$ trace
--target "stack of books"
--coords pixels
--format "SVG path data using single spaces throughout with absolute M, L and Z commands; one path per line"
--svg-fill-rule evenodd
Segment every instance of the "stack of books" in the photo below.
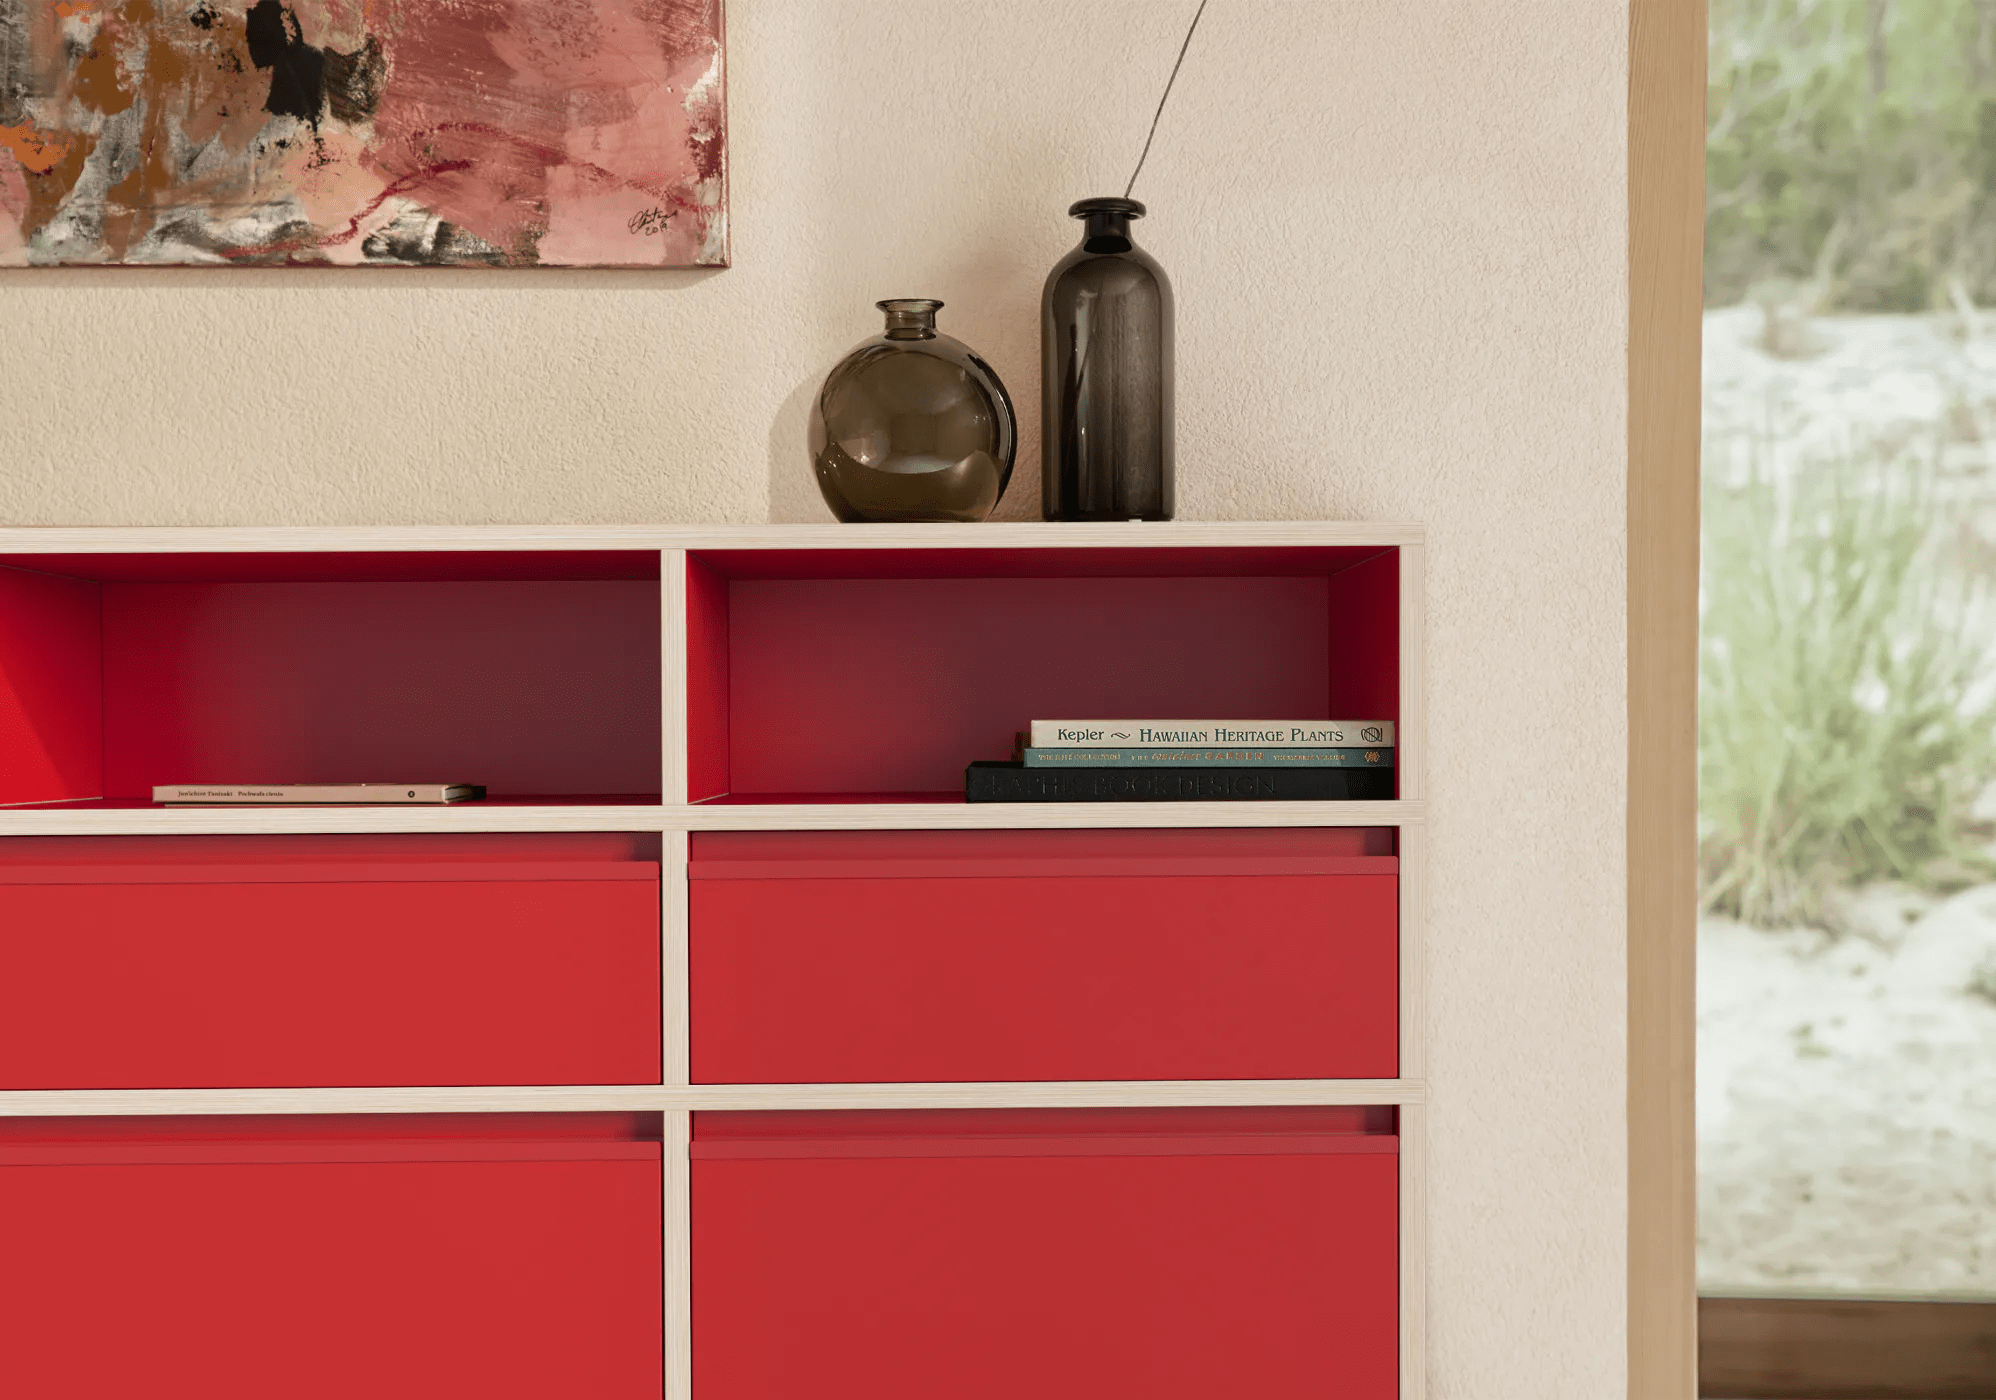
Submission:
M 1012 762 L 973 762 L 965 773 L 967 801 L 1384 800 L 1395 797 L 1394 725 L 1387 721 L 1146 721 L 1034 721 L 1030 734 L 1021 734 Z

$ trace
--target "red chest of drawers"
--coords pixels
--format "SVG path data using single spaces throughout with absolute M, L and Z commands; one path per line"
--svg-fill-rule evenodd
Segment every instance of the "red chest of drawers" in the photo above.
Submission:
M 1419 669 L 1421 530 L 1403 525 L 1008 525 L 945 527 L 0 533 L 0 1394 L 77 1400 L 588 1395 L 596 1400 L 1311 1397 L 1422 1400 L 1424 1046 L 1420 930 L 1426 849 Z M 1001 758 L 1035 717 L 1384 717 L 1398 724 L 1397 801 L 965 805 L 965 762 Z M 155 782 L 394 780 L 484 782 L 488 800 L 455 808 L 160 810 L 145 800 Z

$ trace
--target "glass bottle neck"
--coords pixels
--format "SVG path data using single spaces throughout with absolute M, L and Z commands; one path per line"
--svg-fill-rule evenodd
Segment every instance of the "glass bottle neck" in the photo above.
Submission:
M 1112 254 L 1129 252 L 1134 246 L 1130 233 L 1130 217 L 1121 211 L 1092 211 L 1085 215 L 1083 249 L 1090 254 Z
M 912 340 L 937 338 L 936 313 L 942 303 L 927 301 L 899 301 L 878 304 L 886 316 L 885 336 L 892 340 Z

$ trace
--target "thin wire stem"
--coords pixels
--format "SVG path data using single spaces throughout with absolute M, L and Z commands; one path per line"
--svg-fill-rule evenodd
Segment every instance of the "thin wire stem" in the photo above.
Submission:
M 1151 147 L 1161 116 L 1187 52 L 1194 33 L 1209 0 L 1201 0 L 1191 22 L 1152 121 L 1142 152 L 1125 190 L 1124 199 L 1129 198 Z

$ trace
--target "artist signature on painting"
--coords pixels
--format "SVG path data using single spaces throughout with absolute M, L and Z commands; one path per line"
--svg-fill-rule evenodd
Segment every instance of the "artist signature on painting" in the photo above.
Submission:
M 653 206 L 631 217 L 626 226 L 633 235 L 652 236 L 663 233 L 670 219 L 674 217 L 678 211 L 666 211 L 658 206 Z

